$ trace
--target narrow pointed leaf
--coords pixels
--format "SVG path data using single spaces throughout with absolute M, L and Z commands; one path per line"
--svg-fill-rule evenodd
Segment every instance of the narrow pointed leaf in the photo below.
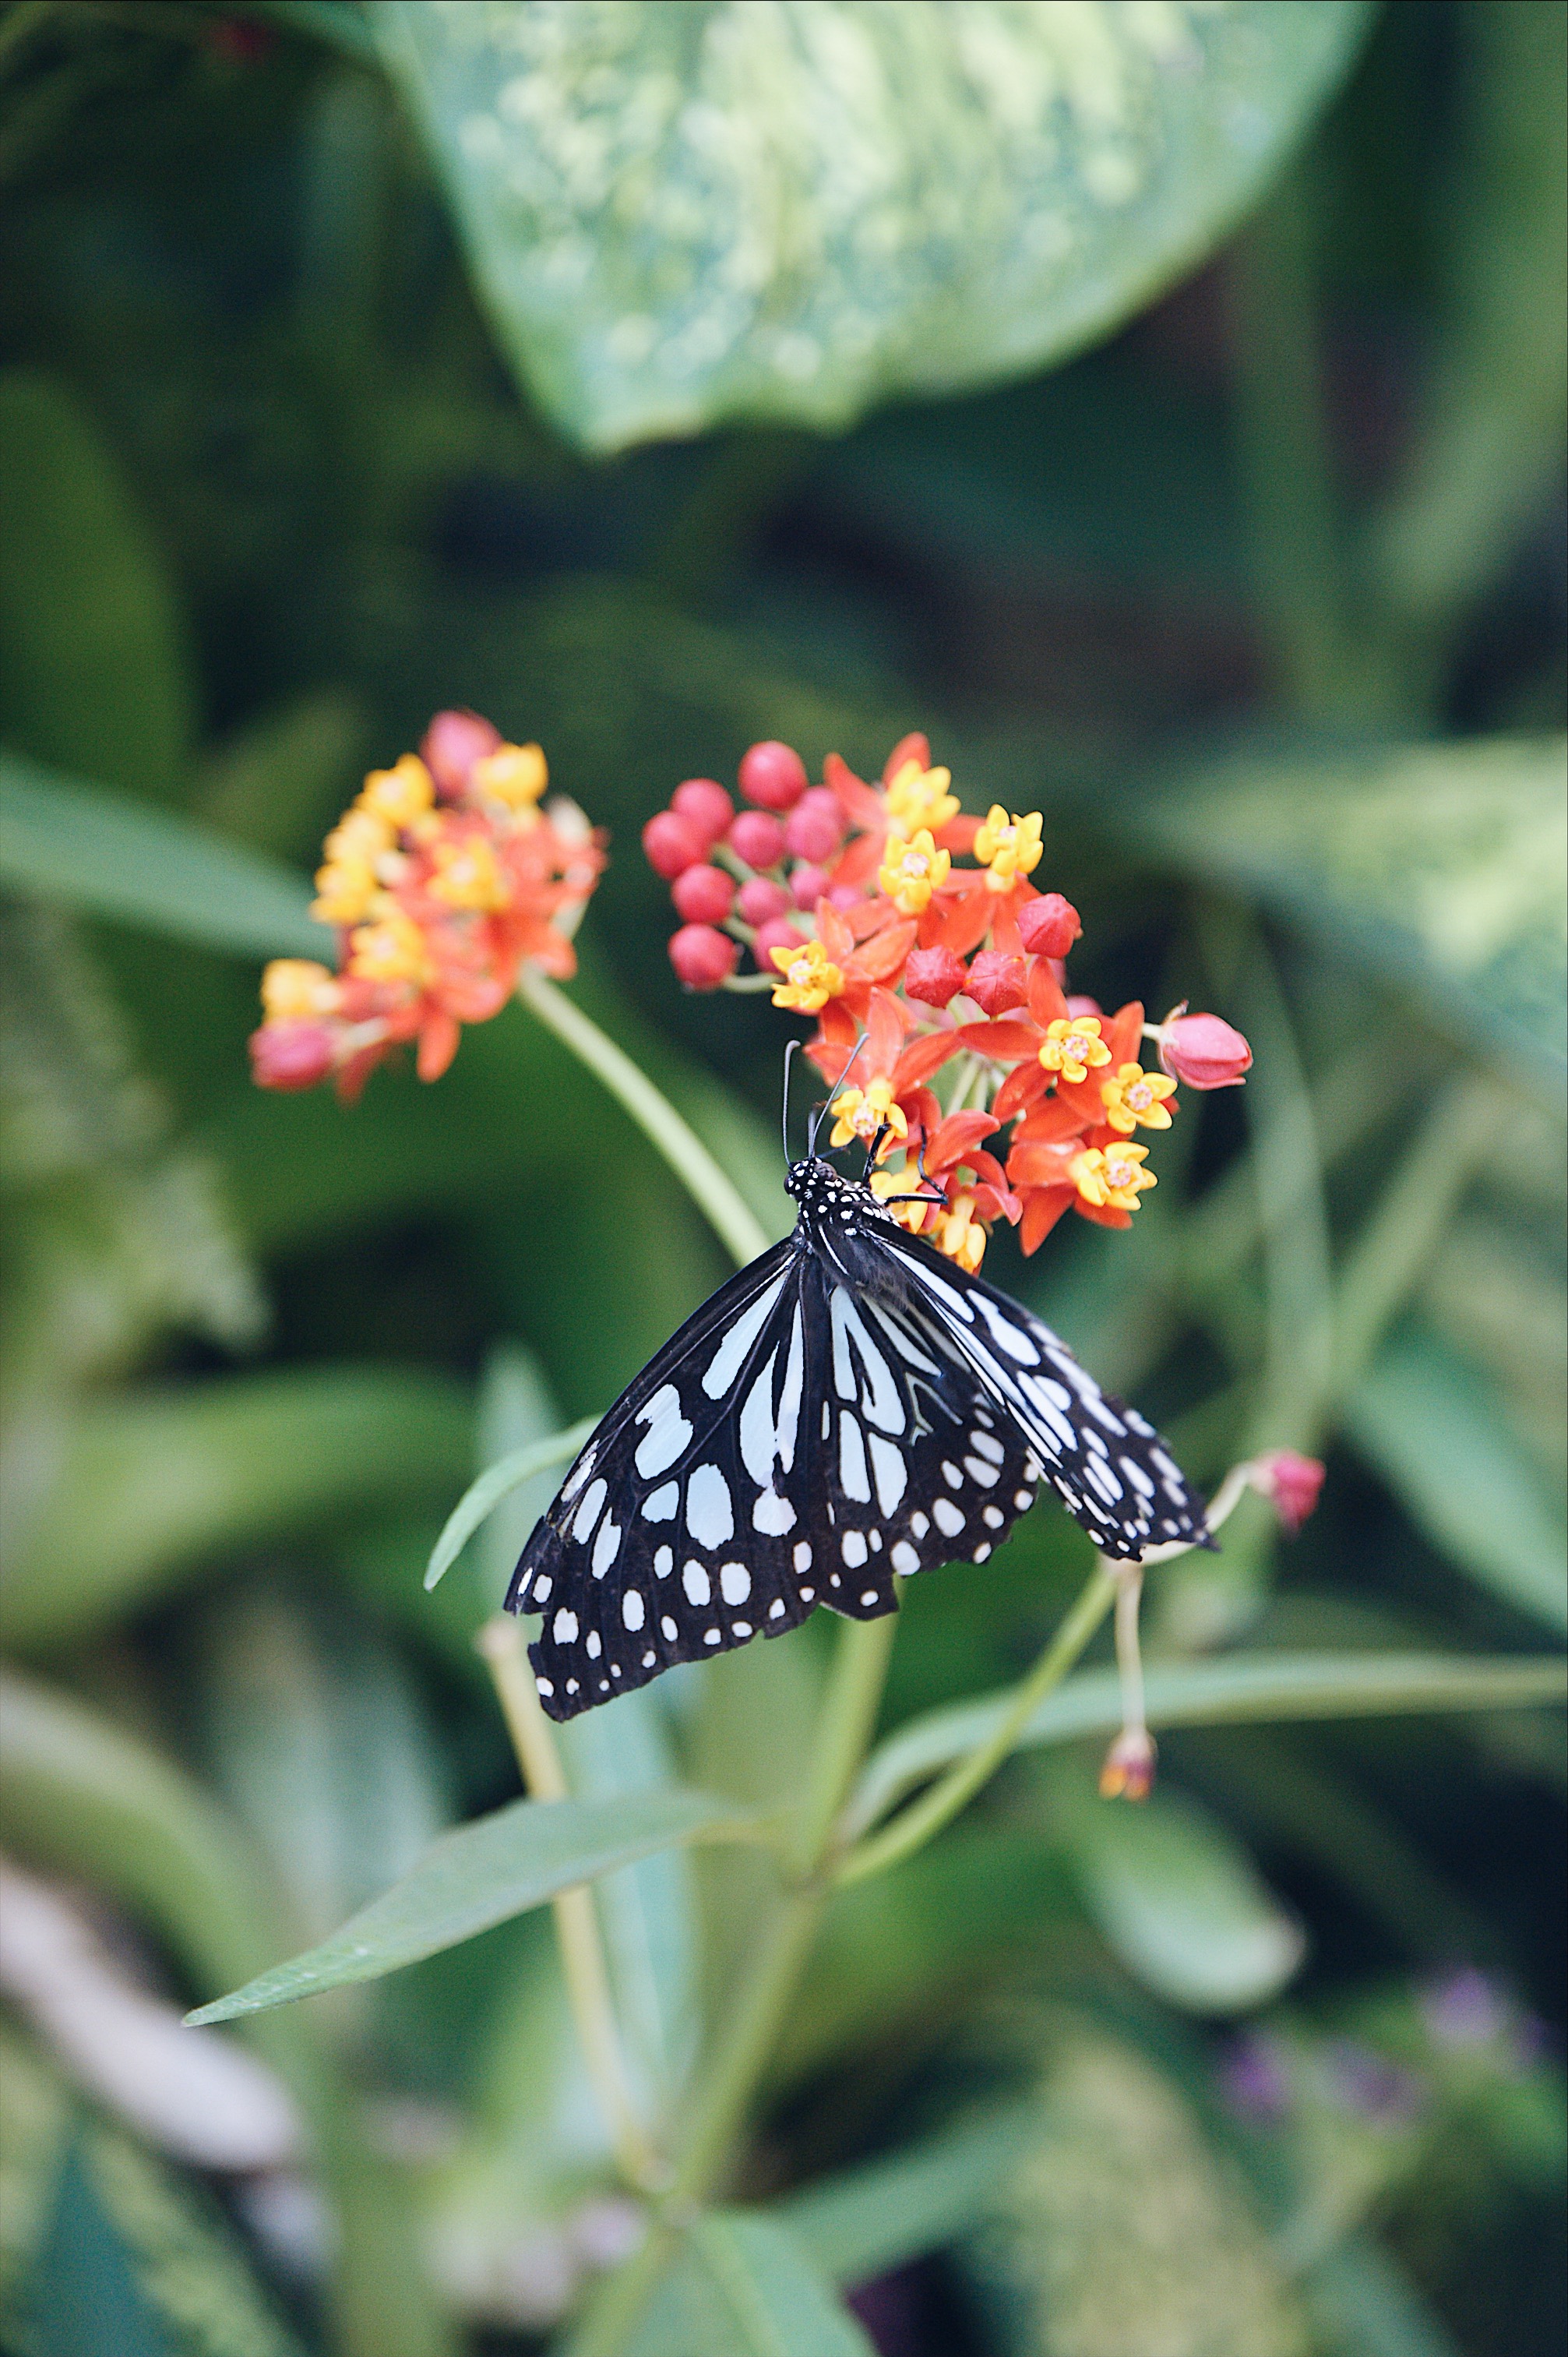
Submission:
M 559 1894 L 671 1845 L 704 1837 L 746 1837 L 750 1822 L 704 1792 L 677 1790 L 607 1801 L 517 1802 L 440 1838 L 404 1878 L 360 1912 L 332 1938 L 191 2014 L 192 2023 L 216 2021 L 270 2008 L 322 1990 L 372 1979 L 472 1937 Z
M 777 2214 L 733 2210 L 706 2212 L 688 2231 L 681 2255 L 627 2346 L 626 2357 L 873 2357 L 872 2344 L 811 2262 L 802 2244 Z
M 565 1429 L 509 1452 L 479 1475 L 453 1510 L 432 1552 L 424 1584 L 427 1591 L 434 1588 L 461 1552 L 467 1540 L 509 1494 L 541 1472 L 573 1457 L 589 1437 L 599 1419 L 590 1416 Z
M 1568 1666 L 1560 1656 L 1477 1657 L 1441 1653 L 1279 1653 L 1152 1666 L 1146 1674 L 1147 1716 L 1155 1727 L 1511 1708 L 1560 1701 L 1568 1690 Z M 921 1716 L 883 1742 L 867 1764 L 854 1799 L 850 1824 L 858 1829 L 875 1821 L 909 1788 L 979 1746 L 1009 1704 L 1004 1693 Z M 1071 1678 L 1043 1703 L 1020 1732 L 1022 1749 L 1114 1732 L 1121 1723 L 1120 1694 L 1115 1673 L 1096 1671 Z
M 852 2287 L 950 2242 L 983 2220 L 1005 2172 L 1027 2147 L 1036 2120 L 1029 2106 L 1013 2104 L 962 2120 L 920 2142 L 809 2186 L 785 2200 L 779 2213 L 823 2275 Z
M 335 937 L 308 916 L 309 888 L 305 878 L 283 864 L 132 796 L 70 780 L 9 753 L 0 759 L 0 882 L 87 915 L 113 920 L 170 938 L 242 956 L 295 955 L 331 962 Z

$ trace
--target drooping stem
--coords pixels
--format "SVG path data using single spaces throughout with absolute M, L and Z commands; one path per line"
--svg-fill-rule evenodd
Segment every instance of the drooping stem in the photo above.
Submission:
M 851 1884 L 886 1868 L 919 1848 L 966 1805 L 1013 1749 L 1016 1737 L 1044 1696 L 1055 1687 L 1075 1663 L 1112 1603 L 1118 1588 L 1115 1574 L 1103 1557 L 1031 1672 L 1016 1689 L 1012 1704 L 986 1740 L 956 1764 L 892 1823 L 849 1851 L 835 1869 L 835 1881 Z
M 743 1198 L 697 1135 L 640 1069 L 570 997 L 526 963 L 520 972 L 516 996 L 546 1028 L 603 1082 L 671 1168 L 738 1265 L 744 1265 L 768 1249 L 769 1239 Z
M 668 2174 L 639 2116 L 630 2093 L 592 1892 L 584 1886 L 560 1894 L 552 1905 L 570 2006 L 590 2080 L 611 2135 L 618 2168 L 628 2183 L 646 2192 L 668 2180 Z M 500 1613 L 482 1626 L 476 1642 L 489 1667 L 528 1791 L 534 1799 L 548 1802 L 567 1798 L 568 1784 L 523 1652 L 523 1631 L 517 1619 Z

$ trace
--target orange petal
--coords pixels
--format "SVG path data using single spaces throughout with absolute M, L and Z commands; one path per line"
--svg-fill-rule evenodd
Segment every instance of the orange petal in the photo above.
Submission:
M 994 1100 L 993 1109 L 1000 1122 L 1005 1122 L 1036 1102 L 1045 1092 L 1050 1077 L 1039 1064 L 1036 1056 L 1016 1065 L 1003 1082 Z
M 1011 1062 L 1025 1057 L 1036 1057 L 1040 1043 L 1038 1034 L 1032 1026 L 1016 1020 L 1004 1018 L 994 1022 L 969 1024 L 959 1027 L 957 1037 L 964 1047 L 995 1060 Z
M 1032 1254 L 1069 1207 L 1074 1190 L 1069 1187 L 1036 1189 L 1025 1201 L 1020 1230 L 1020 1248 L 1026 1256 Z
M 908 734 L 899 740 L 888 756 L 882 773 L 884 785 L 890 784 L 902 768 L 911 759 L 917 762 L 923 772 L 931 767 L 929 741 L 923 733 L 916 731 Z M 829 758 L 836 760 L 836 755 Z
M 961 1042 L 956 1029 L 923 1035 L 911 1041 L 900 1054 L 893 1074 L 894 1092 L 899 1098 L 929 1079 L 959 1049 Z

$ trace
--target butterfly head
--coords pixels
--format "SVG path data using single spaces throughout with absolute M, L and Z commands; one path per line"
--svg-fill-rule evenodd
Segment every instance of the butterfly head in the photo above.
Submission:
M 813 1155 L 789 1165 L 784 1182 L 787 1192 L 800 1204 L 804 1211 L 821 1211 L 831 1206 L 859 1204 L 871 1200 L 867 1188 L 844 1176 L 820 1156 Z

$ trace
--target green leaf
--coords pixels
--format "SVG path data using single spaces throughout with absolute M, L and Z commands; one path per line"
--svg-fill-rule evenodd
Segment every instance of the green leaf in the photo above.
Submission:
M 851 2287 L 951 2241 L 987 2215 L 1001 2180 L 1026 2147 L 1033 2122 L 1027 2106 L 1014 2105 L 963 2120 L 921 2142 L 819 2182 L 786 2198 L 779 2212 L 824 2276 Z
M 369 1980 L 452 1946 L 573 1888 L 671 1845 L 707 1838 L 754 1838 L 751 1823 L 707 1793 L 675 1790 L 607 1801 L 518 1802 L 441 1837 L 404 1878 L 359 1913 L 331 1939 L 191 2014 L 192 2023 L 217 2021 L 267 2009 L 320 1991 Z
M 397 1368 L 303 1367 L 277 1372 L 209 1380 L 199 1386 L 122 1397 L 83 1408 L 63 1430 L 50 1485 L 13 1535 L 0 1601 L 0 1635 L 18 1645 L 59 1644 L 145 1600 L 205 1563 L 361 1505 L 450 1494 L 470 1460 L 472 1412 L 464 1390 L 446 1378 Z
M 46 378 L 12 371 L 0 379 L 0 735 L 39 760 L 163 799 L 176 798 L 186 785 L 194 732 L 194 686 L 186 630 L 161 556 L 108 448 L 73 393 Z
M 1306 1950 L 1303 1932 L 1264 1886 L 1245 1850 L 1216 1818 L 1190 1800 L 1164 1786 L 1137 1806 L 1074 1792 L 1064 1813 L 1067 1843 L 1084 1904 L 1122 1964 L 1159 1996 L 1182 2009 L 1206 2015 L 1226 2015 L 1256 2007 L 1276 1995 L 1299 1967 Z
M 244 956 L 295 955 L 332 962 L 335 937 L 308 916 L 309 891 L 304 878 L 266 856 L 110 789 L 76 782 L 12 755 L 0 756 L 0 882 L 83 913 L 135 926 L 172 939 Z
M 1548 1502 L 1544 1483 L 1509 1427 L 1494 1391 L 1473 1366 L 1423 1327 L 1412 1323 L 1391 1338 L 1350 1396 L 1346 1410 L 1347 1427 L 1362 1451 L 1391 1483 L 1422 1529 L 1445 1555 L 1511 1604 L 1556 1631 L 1568 1632 L 1568 1535 Z
M 951 392 L 1036 369 L 1105 332 L 1207 251 L 1260 188 L 1348 64 L 1367 15 L 1343 0 L 1243 0 L 1221 11 L 1184 0 L 1136 10 L 1092 0 L 1027 8 L 981 0 L 956 10 L 918 0 L 823 0 L 759 9 L 737 0 L 582 0 L 567 13 L 525 0 L 436 6 L 391 0 L 374 12 L 376 36 L 444 173 L 477 279 L 516 368 L 564 433 L 596 451 L 746 416 L 837 429 L 879 398 Z
M 872 2357 L 872 2345 L 814 2267 L 799 2240 L 778 2216 L 736 2209 L 709 2212 L 686 2230 L 682 2253 L 627 2346 L 626 2357 Z
M 1145 1673 L 1147 1717 L 1152 1727 L 1193 1726 L 1460 1710 L 1506 1709 L 1561 1700 L 1568 1687 L 1568 1667 L 1559 1656 L 1475 1656 L 1411 1653 L 1252 1653 L 1193 1663 L 1151 1664 Z M 980 1746 L 1009 1705 L 1005 1693 L 922 1715 L 886 1739 L 871 1756 L 854 1796 L 849 1823 L 857 1830 L 875 1822 L 911 1787 Z M 1093 1671 L 1071 1678 L 1044 1701 L 1019 1734 L 1019 1749 L 1057 1744 L 1085 1736 L 1114 1733 L 1122 1723 L 1120 1688 L 1114 1671 Z
M 507 1453 L 476 1480 L 451 1512 L 432 1552 L 424 1584 L 427 1591 L 434 1588 L 456 1558 L 473 1534 L 512 1491 L 575 1455 L 595 1429 L 599 1419 L 590 1416 L 569 1427 Z
M 1467 1045 L 1555 1105 L 1564 1087 L 1564 1014 L 1568 936 L 1561 879 L 1565 856 L 1564 741 L 1500 738 L 1375 750 L 1318 760 L 1246 757 L 1139 804 L 1133 824 L 1145 845 L 1152 837 L 1203 879 L 1239 888 L 1411 993 Z

